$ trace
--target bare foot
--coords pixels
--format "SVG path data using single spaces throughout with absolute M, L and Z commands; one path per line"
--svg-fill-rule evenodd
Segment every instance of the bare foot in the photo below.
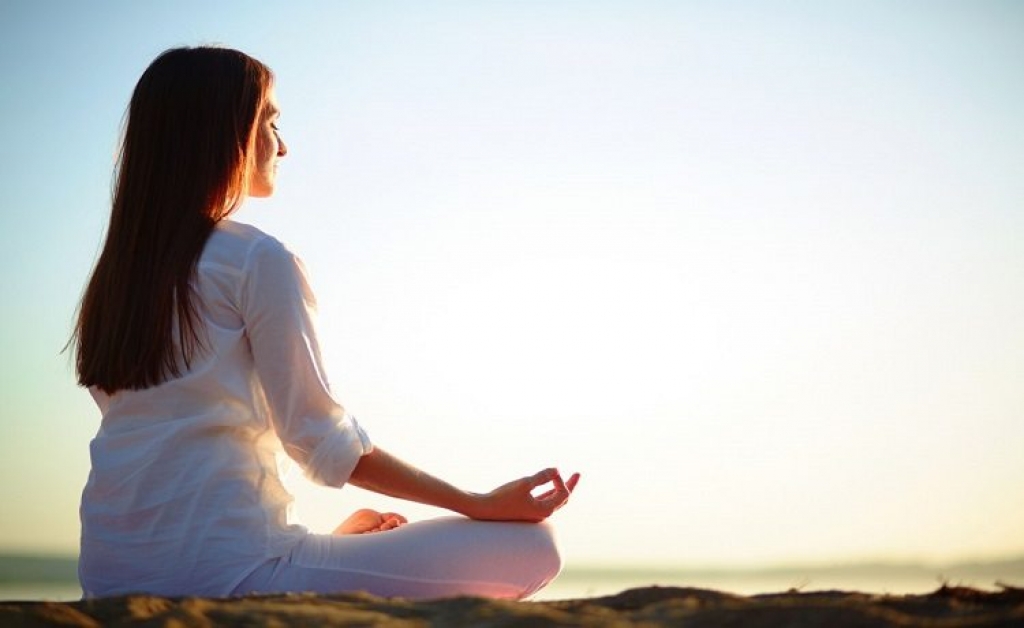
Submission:
M 389 512 L 381 513 L 371 509 L 365 508 L 356 511 L 339 525 L 332 533 L 336 535 L 374 533 L 394 529 L 408 522 L 406 518 L 396 513 Z

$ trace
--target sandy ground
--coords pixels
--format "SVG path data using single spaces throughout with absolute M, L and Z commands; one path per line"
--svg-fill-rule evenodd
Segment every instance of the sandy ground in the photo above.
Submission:
M 856 626 L 1024 627 L 1024 588 L 1007 587 L 995 592 L 945 586 L 927 595 L 884 596 L 842 591 L 800 592 L 745 596 L 692 588 L 650 587 L 626 590 L 614 596 L 558 601 L 512 602 L 469 597 L 416 602 L 400 599 L 388 599 L 362 594 L 323 595 L 297 594 L 219 599 L 199 598 L 165 598 L 139 595 L 75 602 L 0 602 L 0 626 L 161 626 L 169 628 L 236 626 L 254 627 L 389 626 L 684 626 L 700 627 L 737 626 L 757 628 L 770 626 L 840 628 Z

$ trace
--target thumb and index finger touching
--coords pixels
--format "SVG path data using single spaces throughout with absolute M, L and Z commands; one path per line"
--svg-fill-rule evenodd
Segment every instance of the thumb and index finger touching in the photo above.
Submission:
M 554 488 L 534 497 L 537 502 L 548 507 L 553 511 L 564 505 L 580 479 L 580 473 L 574 473 L 565 481 L 557 469 L 551 468 L 539 472 L 528 478 L 531 490 L 544 485 L 550 482 Z

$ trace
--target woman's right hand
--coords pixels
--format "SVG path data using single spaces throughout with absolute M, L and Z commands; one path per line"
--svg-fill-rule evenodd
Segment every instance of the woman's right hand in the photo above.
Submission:
M 505 484 L 487 493 L 475 495 L 471 503 L 464 513 L 473 519 L 486 520 L 519 521 L 540 522 L 547 518 L 555 511 L 566 504 L 581 475 L 575 473 L 564 481 L 557 469 L 550 468 Z M 534 495 L 533 491 L 548 483 L 554 484 L 551 489 L 539 495 Z

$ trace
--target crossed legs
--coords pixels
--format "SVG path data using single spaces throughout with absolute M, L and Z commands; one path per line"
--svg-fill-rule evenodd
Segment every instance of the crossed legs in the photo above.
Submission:
M 306 591 L 321 593 L 364 591 L 385 597 L 430 598 L 467 595 L 520 599 L 541 589 L 559 573 L 561 562 L 552 528 L 547 524 L 477 521 L 460 517 L 443 517 L 399 526 L 375 534 L 308 535 L 285 557 L 268 561 L 247 577 L 235 590 L 236 594 Z M 339 529 L 352 521 L 351 516 Z

